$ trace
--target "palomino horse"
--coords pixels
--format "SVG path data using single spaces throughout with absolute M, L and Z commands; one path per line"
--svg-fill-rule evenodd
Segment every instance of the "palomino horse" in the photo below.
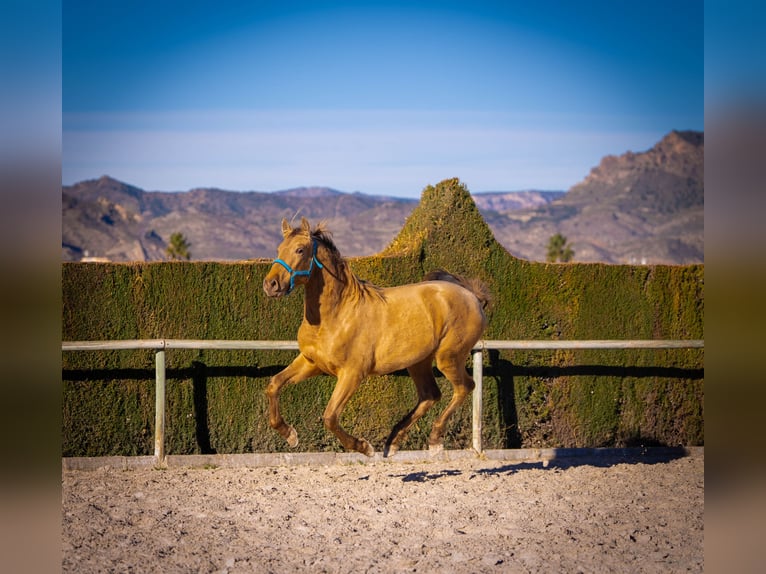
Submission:
M 297 336 L 300 353 L 292 363 L 272 378 L 266 390 L 269 401 L 269 424 L 293 447 L 299 443 L 295 429 L 284 421 L 279 409 L 279 397 L 283 387 L 322 373 L 337 376 L 337 382 L 323 416 L 324 426 L 335 434 L 346 449 L 373 456 L 374 450 L 367 440 L 350 435 L 338 424 L 341 412 L 362 381 L 369 375 L 382 375 L 406 368 L 417 386 L 418 404 L 393 429 L 385 446 L 384 455 L 394 454 L 408 431 L 442 396 L 432 370 L 433 360 L 453 386 L 453 396 L 447 407 L 434 423 L 429 438 L 429 450 L 442 450 L 444 429 L 449 418 L 476 385 L 465 368 L 467 356 L 487 325 L 483 308 L 490 298 L 486 286 L 478 280 L 469 281 L 442 271 L 427 275 L 424 282 L 389 288 L 381 288 L 357 279 L 321 224 L 312 231 L 307 220 L 303 217 L 301 227 L 293 229 L 284 218 L 281 226 L 284 238 L 277 251 L 278 256 L 264 280 L 264 292 L 272 298 L 287 295 L 298 285 L 305 285 L 304 317 Z

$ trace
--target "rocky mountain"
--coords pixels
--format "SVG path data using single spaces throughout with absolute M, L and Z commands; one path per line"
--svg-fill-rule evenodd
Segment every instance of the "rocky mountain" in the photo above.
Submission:
M 704 262 L 704 133 L 691 131 L 673 131 L 650 149 L 641 153 L 627 152 L 622 155 L 605 157 L 584 180 L 571 188 L 565 195 L 539 207 L 485 216 L 497 239 L 513 254 L 527 259 L 545 261 L 548 238 L 557 233 L 564 235 L 575 252 L 574 260 L 583 262 L 684 264 Z
M 343 253 L 349 256 L 371 255 L 382 250 L 400 230 L 417 200 L 343 192 L 324 187 L 304 187 L 268 193 L 226 191 L 218 189 L 196 189 L 185 192 L 167 192 L 145 191 L 106 176 L 63 187 L 63 260 L 147 261 L 165 259 L 164 252 L 171 233 L 180 232 L 191 242 L 192 259 L 239 260 L 274 256 L 275 249 L 281 239 L 280 218 L 307 217 L 313 221 L 325 220 L 335 235 L 336 242 Z M 523 191 L 477 194 L 476 203 L 494 212 L 543 205 L 564 192 Z
M 502 192 L 481 192 L 472 195 L 473 199 L 480 211 L 487 212 L 507 213 L 507 212 L 525 209 L 532 209 L 544 206 L 564 195 L 564 191 L 550 191 L 526 190 L 524 191 Z
M 274 192 L 239 192 L 208 188 L 179 192 L 146 191 L 106 176 L 62 188 L 62 259 L 69 261 L 104 258 L 113 261 L 146 261 L 162 259 L 171 234 L 180 231 L 191 244 L 192 260 L 239 260 L 272 257 L 281 238 L 280 220 L 304 216 L 313 221 L 326 220 L 339 248 L 347 256 L 370 255 L 382 251 L 398 233 L 418 201 L 409 199 L 342 192 L 324 187 L 306 187 Z M 605 157 L 584 180 L 565 193 L 552 191 L 489 192 L 473 194 L 473 198 L 497 239 L 515 256 L 544 262 L 549 238 L 556 233 L 564 234 L 575 251 L 575 261 L 597 261 L 613 263 L 690 263 L 703 261 L 703 134 L 698 132 L 671 132 L 649 151 Z
M 276 247 L 281 240 L 280 219 L 305 216 L 313 221 L 326 220 L 340 249 L 348 256 L 372 254 L 382 249 L 400 229 L 416 201 L 346 193 L 321 187 L 299 188 L 273 193 L 225 191 L 218 189 L 196 189 L 185 192 L 167 192 L 145 191 L 105 176 L 63 188 L 63 234 L 62 247 L 64 260 L 104 258 L 114 261 L 162 260 L 171 233 L 181 232 L 189 242 L 193 260 L 240 260 L 274 256 Z

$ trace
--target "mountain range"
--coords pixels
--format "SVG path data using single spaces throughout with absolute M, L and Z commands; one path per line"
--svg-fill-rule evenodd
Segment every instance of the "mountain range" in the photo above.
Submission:
M 547 241 L 555 232 L 564 235 L 575 251 L 575 260 L 584 262 L 689 264 L 704 262 L 704 133 L 692 131 L 673 131 L 650 149 L 641 153 L 628 152 L 618 156 L 606 156 L 584 180 L 571 188 L 567 193 L 545 205 L 498 214 L 488 213 L 483 214 L 498 240 L 514 255 L 531 260 L 545 260 Z
M 304 216 L 313 221 L 325 220 L 343 254 L 349 256 L 370 255 L 382 251 L 399 231 L 418 200 L 344 192 L 324 187 L 305 187 L 274 192 L 238 191 L 204 188 L 180 192 L 147 191 L 105 176 L 62 187 L 62 256 L 65 261 L 90 260 L 133 261 L 163 260 L 170 235 L 180 231 L 189 242 L 193 260 L 240 260 L 273 257 L 281 237 L 280 220 Z M 613 263 L 698 263 L 703 261 L 704 197 L 703 173 L 704 135 L 700 132 L 671 132 L 648 151 L 607 157 L 582 181 L 566 192 L 541 190 L 473 193 L 474 201 L 497 238 L 514 256 L 544 262 L 549 238 L 556 233 L 564 234 L 575 251 L 574 260 Z

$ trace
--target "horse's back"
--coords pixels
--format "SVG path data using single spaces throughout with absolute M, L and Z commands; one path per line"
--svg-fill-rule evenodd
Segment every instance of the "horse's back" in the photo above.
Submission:
M 344 355 L 353 362 L 362 361 L 368 365 L 365 369 L 371 374 L 386 374 L 434 358 L 438 353 L 447 352 L 457 355 L 466 355 L 479 339 L 485 326 L 485 320 L 481 304 L 473 294 L 460 286 L 448 282 L 434 281 L 406 285 L 383 289 L 381 298 L 362 308 L 358 308 L 352 317 L 348 318 L 355 326 L 343 330 L 346 337 L 335 338 L 335 346 L 345 338 L 347 345 Z
M 473 346 L 480 337 L 486 325 L 486 320 L 481 303 L 473 293 L 461 286 L 454 283 L 443 281 L 427 281 L 393 288 L 386 290 L 386 299 L 390 307 L 389 314 L 390 321 L 401 322 L 399 316 L 409 317 L 412 323 L 418 322 L 425 328 L 430 328 L 437 338 L 450 334 L 458 334 Z M 408 328 L 415 328 L 417 325 L 411 324 Z
M 418 283 L 381 289 L 376 297 L 371 297 L 336 314 L 331 326 L 321 328 L 304 323 L 298 333 L 300 350 L 325 372 L 337 375 L 340 369 L 352 367 L 368 374 L 385 374 L 414 365 L 442 353 L 458 356 L 466 355 L 479 339 L 486 325 L 486 321 L 481 303 L 473 293 L 456 284 L 444 281 L 426 281 Z

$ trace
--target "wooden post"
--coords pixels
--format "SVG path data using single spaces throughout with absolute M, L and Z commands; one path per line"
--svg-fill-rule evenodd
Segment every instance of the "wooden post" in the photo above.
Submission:
M 156 377 L 155 400 L 155 456 L 157 466 L 164 466 L 165 462 L 165 408 L 166 386 L 165 353 L 164 349 L 161 349 L 156 352 Z
M 475 383 L 475 387 L 473 393 L 472 425 L 473 443 L 473 448 L 479 455 L 483 451 L 482 440 L 483 395 L 483 354 L 481 350 L 473 350 L 473 378 Z

